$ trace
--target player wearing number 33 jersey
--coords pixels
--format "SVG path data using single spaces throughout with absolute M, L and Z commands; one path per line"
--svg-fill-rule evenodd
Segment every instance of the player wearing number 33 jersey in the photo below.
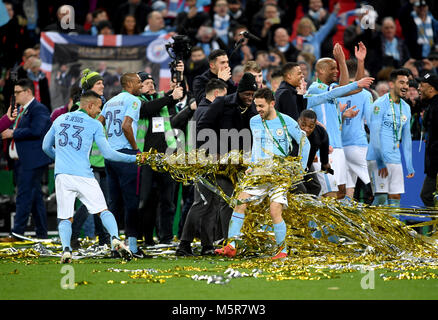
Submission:
M 115 161 L 127 162 L 131 162 L 135 161 L 135 156 L 128 155 L 116 152 L 110 147 L 106 139 L 104 128 L 100 122 L 92 118 L 80 109 L 77 111 L 62 115 L 57 118 L 48 132 L 44 140 L 43 149 L 53 158 L 56 153 L 55 170 L 55 176 L 60 173 L 84 177 L 95 178 L 90 165 L 89 156 L 93 141 L 95 141 L 105 158 Z M 55 145 L 55 149 L 50 151 L 51 145 Z

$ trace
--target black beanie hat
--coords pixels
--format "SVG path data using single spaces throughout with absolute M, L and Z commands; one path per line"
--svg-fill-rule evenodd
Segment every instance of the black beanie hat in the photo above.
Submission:
M 143 72 L 138 72 L 138 74 L 142 82 L 143 82 L 148 79 L 150 79 L 154 81 L 154 80 L 151 74 L 141 71 Z
M 242 77 L 238 85 L 237 91 L 239 92 L 250 91 L 257 91 L 258 88 L 257 85 L 254 75 L 250 73 L 245 73 Z

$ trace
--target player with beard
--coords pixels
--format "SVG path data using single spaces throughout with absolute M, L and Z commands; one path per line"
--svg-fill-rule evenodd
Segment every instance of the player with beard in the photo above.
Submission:
M 373 205 L 386 204 L 386 201 L 390 206 L 399 207 L 401 195 L 404 191 L 404 182 L 400 148 L 401 143 L 408 173 L 407 178 L 412 178 L 414 175 L 414 170 L 412 162 L 412 143 L 410 129 L 410 124 L 411 114 L 409 105 L 402 99 L 406 97 L 409 86 L 409 72 L 405 69 L 398 69 L 391 72 L 390 77 L 390 92 L 377 99 L 372 106 L 367 120 L 370 130 L 370 141 L 367 155 L 368 165 L 373 191 L 375 197 Z

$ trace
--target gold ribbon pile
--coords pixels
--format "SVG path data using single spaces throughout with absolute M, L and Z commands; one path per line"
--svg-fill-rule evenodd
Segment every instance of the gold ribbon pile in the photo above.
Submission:
M 187 183 L 191 181 L 207 185 L 226 200 L 233 207 L 241 202 L 238 198 L 239 193 L 247 188 L 265 185 L 272 187 L 285 186 L 291 191 L 287 195 L 288 207 L 283 210 L 283 218 L 288 226 L 286 242 L 290 254 L 303 258 L 323 256 L 327 254 L 334 254 L 340 257 L 359 257 L 365 254 L 373 255 L 381 261 L 395 259 L 407 254 L 417 257 L 438 258 L 437 241 L 434 237 L 426 237 L 419 234 L 395 217 L 399 215 L 421 215 L 429 217 L 432 221 L 416 225 L 420 226 L 437 224 L 438 211 L 432 208 L 421 209 L 377 207 L 369 206 L 354 202 L 346 203 L 330 198 L 318 198 L 308 194 L 299 194 L 294 192 L 296 185 L 303 181 L 304 174 L 298 157 L 276 157 L 256 163 L 244 163 L 242 154 L 236 153 L 227 154 L 216 161 L 211 157 L 202 157 L 200 162 L 196 149 L 191 152 L 167 155 L 151 151 L 137 155 L 137 165 L 150 165 L 154 170 L 169 172 L 176 181 Z M 269 211 L 269 198 L 251 197 L 248 202 L 241 238 L 237 241 L 239 253 L 248 256 L 270 255 L 276 250 L 275 239 L 272 232 L 267 231 L 272 224 Z M 236 188 L 232 197 L 227 197 L 213 179 L 216 174 L 224 174 L 232 178 Z M 253 170 L 250 175 L 245 175 L 244 171 L 250 165 Z

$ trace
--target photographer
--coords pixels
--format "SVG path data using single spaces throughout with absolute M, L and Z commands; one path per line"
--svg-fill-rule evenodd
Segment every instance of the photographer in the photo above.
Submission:
M 155 87 L 155 83 L 151 75 L 141 71 L 139 75 L 142 81 L 142 86 L 140 98 L 142 105 L 140 111 L 140 119 L 137 137 L 139 147 L 141 151 L 148 151 L 153 148 L 158 152 L 163 153 L 176 148 L 179 138 L 171 132 L 176 128 L 184 131 L 188 121 L 193 114 L 195 106 L 187 106 L 177 114 L 176 107 L 179 100 L 184 97 L 184 89 L 180 83 L 174 83 L 175 88 L 168 92 L 156 92 Z M 144 221 L 140 224 L 140 234 L 145 234 L 145 245 L 154 245 L 153 236 L 153 232 L 155 224 L 157 218 L 158 235 L 160 244 L 170 244 L 173 239 L 172 226 L 175 213 L 174 198 L 175 183 L 169 173 L 157 172 L 152 170 L 150 166 L 141 166 L 140 218 Z M 160 209 L 157 217 L 155 202 L 152 210 L 148 202 L 154 199 L 150 196 L 155 190 L 159 196 L 158 202 Z M 177 65 L 176 70 L 182 74 L 184 70 L 184 65 L 180 60 Z

